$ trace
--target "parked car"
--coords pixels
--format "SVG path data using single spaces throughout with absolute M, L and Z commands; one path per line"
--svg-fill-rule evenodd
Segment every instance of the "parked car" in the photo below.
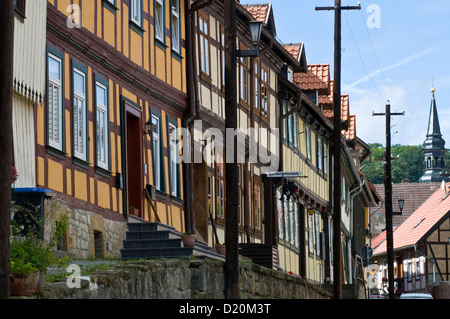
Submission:
M 428 293 L 402 293 L 400 297 L 400 299 L 433 299 L 432 295 Z

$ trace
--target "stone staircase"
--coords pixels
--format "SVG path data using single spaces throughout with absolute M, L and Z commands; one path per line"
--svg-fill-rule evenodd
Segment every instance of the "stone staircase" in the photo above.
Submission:
M 225 256 L 216 253 L 214 249 L 202 243 L 196 242 L 195 247 L 183 247 L 181 239 L 181 234 L 173 227 L 159 223 L 139 222 L 129 222 L 125 240 L 123 242 L 123 248 L 121 252 L 122 259 L 143 259 L 166 258 L 189 258 L 192 256 L 203 258 L 211 258 L 225 261 Z

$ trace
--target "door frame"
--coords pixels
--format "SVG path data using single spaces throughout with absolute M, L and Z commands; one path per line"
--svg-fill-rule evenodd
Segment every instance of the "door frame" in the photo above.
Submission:
M 128 137 L 128 116 L 132 116 L 137 118 L 139 123 L 139 131 L 141 135 L 139 139 L 139 153 L 141 174 L 140 175 L 140 183 L 142 186 L 142 191 L 140 195 L 140 216 L 138 217 L 144 218 L 144 172 L 143 133 L 143 116 L 142 107 L 130 100 L 120 95 L 120 102 L 121 134 L 121 150 L 122 164 L 123 186 L 123 208 L 124 216 L 127 217 L 129 213 L 128 207 L 129 199 L 128 161 L 127 143 Z

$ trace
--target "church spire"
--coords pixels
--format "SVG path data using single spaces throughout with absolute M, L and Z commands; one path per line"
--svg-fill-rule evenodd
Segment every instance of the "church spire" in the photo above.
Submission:
M 419 182 L 438 182 L 449 179 L 442 174 L 445 172 L 445 155 L 446 151 L 445 146 L 445 141 L 442 139 L 435 96 L 435 89 L 431 89 L 432 96 L 427 135 L 423 145 L 424 147 L 423 151 L 425 159 L 425 174 L 420 178 Z
M 431 90 L 432 94 L 432 99 L 430 112 L 429 119 L 428 130 L 427 137 L 438 137 L 438 138 L 442 137 L 441 130 L 440 132 L 440 127 L 438 115 L 436 104 L 435 95 L 435 90 L 434 88 Z

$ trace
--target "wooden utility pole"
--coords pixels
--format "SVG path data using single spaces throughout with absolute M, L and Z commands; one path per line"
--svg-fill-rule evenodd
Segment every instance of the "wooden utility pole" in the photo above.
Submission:
M 225 142 L 227 149 L 226 155 L 230 151 L 228 147 L 233 146 L 234 157 L 232 161 L 227 158 L 225 168 L 226 185 L 225 190 L 226 201 L 225 205 L 226 229 L 225 239 L 226 249 L 225 274 L 225 297 L 228 299 L 240 299 L 239 284 L 239 268 L 238 259 L 239 255 L 238 248 L 238 177 L 237 146 L 235 137 L 232 142 L 226 133 Z M 226 130 L 235 129 L 237 125 L 237 87 L 236 78 L 237 74 L 236 65 L 236 7 L 235 0 L 224 0 L 225 27 L 225 104 L 226 108 L 225 125 Z
M 352 6 L 341 7 L 341 0 L 335 0 L 335 7 L 316 7 L 316 11 L 327 11 L 334 10 L 335 14 L 334 57 L 334 89 L 333 93 L 334 115 L 333 126 L 334 124 L 333 145 L 333 155 L 334 159 L 333 170 L 333 226 L 334 233 L 333 240 L 333 287 L 335 299 L 342 299 L 342 281 L 341 274 L 342 270 L 341 245 L 341 169 L 340 165 L 341 151 L 341 66 L 341 14 L 342 10 L 361 10 L 360 6 L 350 7 Z
M 386 105 L 386 113 L 373 113 L 373 116 L 386 116 L 386 141 L 385 164 L 385 207 L 386 229 L 387 260 L 388 272 L 388 283 L 389 299 L 394 299 L 394 257 L 393 250 L 394 246 L 393 237 L 393 219 L 392 196 L 392 188 L 391 165 L 391 116 L 397 116 L 406 114 L 404 113 L 391 113 L 391 108 L 389 100 Z
M 14 39 L 14 1 L 4 1 L 0 15 L 0 99 L 1 103 L 0 130 L 0 148 L 1 152 L 0 167 L 0 299 L 8 299 L 9 295 L 10 279 L 9 280 L 10 268 L 10 236 L 11 190 L 12 145 L 12 115 L 13 93 L 13 61 Z

